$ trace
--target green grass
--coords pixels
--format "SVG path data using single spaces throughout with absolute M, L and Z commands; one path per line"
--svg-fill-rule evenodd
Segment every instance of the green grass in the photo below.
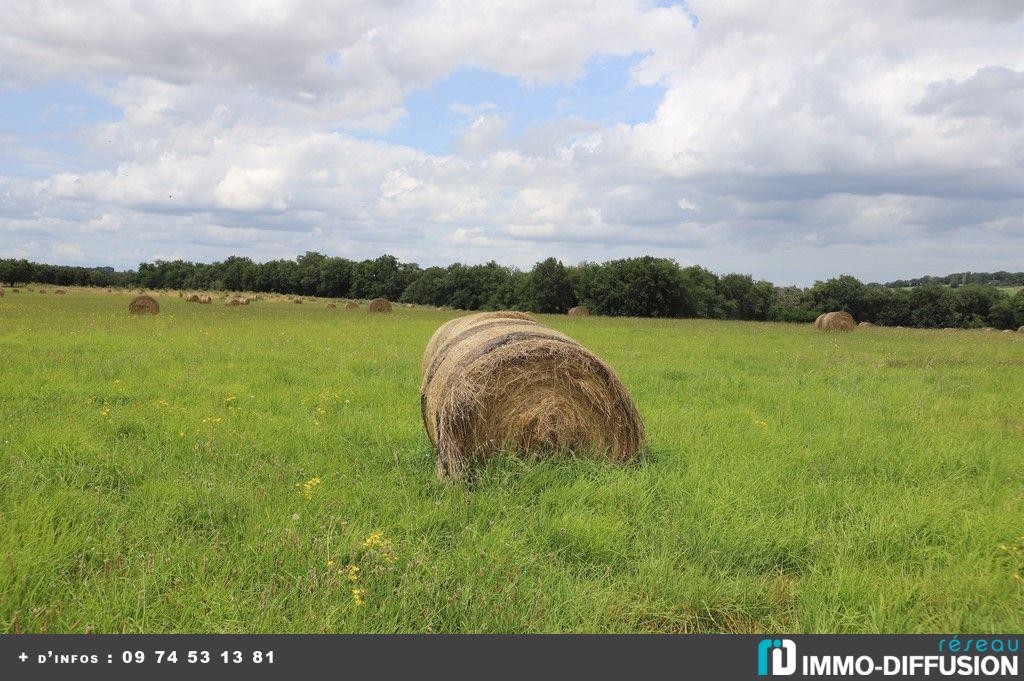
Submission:
M 833 336 L 795 325 L 709 321 L 541 317 L 608 360 L 632 391 L 647 425 L 651 451 L 642 461 L 625 466 L 565 458 L 532 464 L 509 458 L 488 467 L 474 487 L 438 481 L 419 415 L 419 357 L 433 330 L 456 313 L 398 307 L 392 316 L 263 300 L 247 307 L 201 306 L 164 296 L 158 317 L 129 317 L 128 296 L 72 290 L 67 297 L 22 293 L 0 298 L 0 631 L 101 632 L 531 632 L 535 631 L 808 632 L 1024 631 L 1024 514 L 1024 334 L 871 329 Z M 351 563 L 361 568 L 355 584 L 338 571 Z M 306 499 L 298 485 L 314 478 L 321 480 Z M 385 546 L 362 546 L 373 532 L 381 532 Z M 364 589 L 364 605 L 354 604 L 352 587 Z

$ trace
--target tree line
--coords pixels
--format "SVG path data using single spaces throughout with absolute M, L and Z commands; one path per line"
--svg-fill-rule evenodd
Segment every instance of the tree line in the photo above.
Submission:
M 928 281 L 920 285 L 903 287 L 862 282 L 851 276 L 842 276 L 807 287 L 780 287 L 744 274 L 717 274 L 699 266 L 684 267 L 670 259 L 647 256 L 569 266 L 551 257 L 524 271 L 495 263 L 423 268 L 388 255 L 361 261 L 308 252 L 298 258 L 257 263 L 248 258 L 233 256 L 221 262 L 197 263 L 179 260 L 139 264 L 138 270 L 116 271 L 112 268 L 91 268 L 33 263 L 26 260 L 0 259 L 0 281 L 12 286 L 21 283 L 188 290 L 248 291 L 341 298 L 386 298 L 393 301 L 471 310 L 515 309 L 545 313 L 562 313 L 577 305 L 585 305 L 595 314 L 614 316 L 675 317 L 771 321 L 810 322 L 823 311 L 846 310 L 858 320 L 890 326 L 975 328 L 979 327 L 1016 328 L 1024 324 L 1024 290 L 1011 294 L 990 284 Z

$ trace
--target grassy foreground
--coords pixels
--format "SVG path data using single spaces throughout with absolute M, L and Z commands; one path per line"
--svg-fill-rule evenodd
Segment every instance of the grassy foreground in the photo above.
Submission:
M 636 631 L 679 632 L 1024 631 L 1024 509 L 1024 334 L 871 329 L 829 336 L 807 326 L 713 321 L 540 317 L 608 360 L 629 387 L 647 424 L 651 452 L 643 461 L 624 467 L 584 460 L 496 463 L 473 488 L 438 481 L 419 413 L 420 354 L 434 329 L 457 313 L 398 307 L 391 316 L 266 300 L 245 307 L 203 306 L 161 296 L 159 317 L 129 317 L 126 295 L 70 290 L 68 296 L 6 293 L 0 307 L 0 632 Z

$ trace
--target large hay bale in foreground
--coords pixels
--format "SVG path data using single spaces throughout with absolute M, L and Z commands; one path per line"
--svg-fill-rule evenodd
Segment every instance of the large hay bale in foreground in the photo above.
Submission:
M 561 450 L 603 454 L 618 462 L 632 459 L 644 444 L 644 425 L 626 388 L 607 365 L 571 338 L 517 313 L 484 313 L 454 320 L 437 329 L 424 356 L 424 374 L 421 390 L 421 411 L 428 436 L 437 449 L 437 474 L 442 477 L 464 478 L 475 463 L 485 461 L 505 449 L 532 456 Z
M 137 295 L 129 304 L 129 312 L 132 314 L 159 314 L 159 306 L 156 300 L 152 297 L 148 295 Z
M 590 316 L 589 308 L 585 306 L 577 306 L 569 309 L 567 314 L 571 316 Z
M 345 305 L 345 309 L 359 309 L 359 303 L 355 301 L 348 301 Z
M 856 327 L 856 323 L 852 315 L 844 311 L 826 313 L 816 324 L 817 328 L 824 331 L 853 331 Z
M 388 313 L 392 312 L 392 305 L 387 299 L 381 298 L 377 298 L 370 301 L 368 305 L 368 312 L 373 313 Z

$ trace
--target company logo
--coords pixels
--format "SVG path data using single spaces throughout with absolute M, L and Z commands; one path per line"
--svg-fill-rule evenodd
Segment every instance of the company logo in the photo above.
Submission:
M 797 666 L 796 645 L 791 639 L 762 639 L 758 644 L 758 676 L 781 675 L 791 675 L 795 673 Z

